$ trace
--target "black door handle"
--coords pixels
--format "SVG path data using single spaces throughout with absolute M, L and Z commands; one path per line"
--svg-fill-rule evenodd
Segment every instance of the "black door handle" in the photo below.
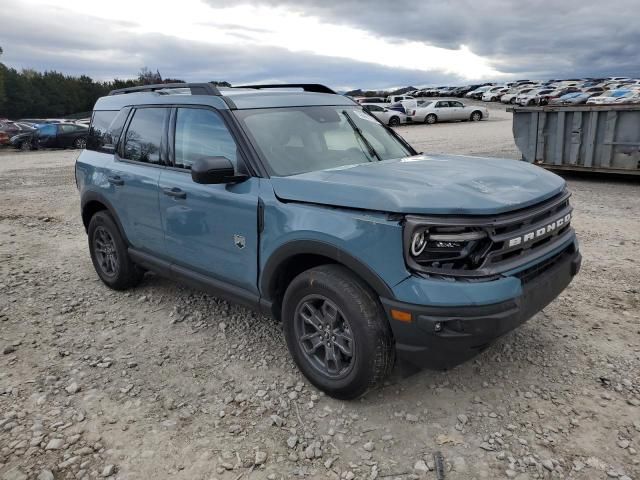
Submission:
M 175 198 L 181 199 L 185 199 L 187 195 L 186 192 L 185 192 L 180 189 L 176 187 L 172 188 L 163 188 L 163 190 L 164 194 Z
M 117 186 L 121 186 L 124 185 L 124 181 L 120 176 L 114 175 L 116 176 L 111 176 L 107 177 L 108 182 L 113 185 Z

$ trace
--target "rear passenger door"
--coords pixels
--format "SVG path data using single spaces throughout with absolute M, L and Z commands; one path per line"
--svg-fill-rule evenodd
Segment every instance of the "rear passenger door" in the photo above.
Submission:
M 452 119 L 451 111 L 450 110 L 448 101 L 438 101 L 435 106 L 435 112 L 437 116 L 439 121 L 448 121 Z
M 223 156 L 232 161 L 237 172 L 246 172 L 238 147 L 221 114 L 213 108 L 184 106 L 173 109 L 170 126 L 171 166 L 163 170 L 160 177 L 160 206 L 165 237 L 166 250 L 173 263 L 226 283 L 257 294 L 258 236 L 258 178 L 252 177 L 240 183 L 206 185 L 193 182 L 190 171 L 192 164 L 201 157 Z
M 109 199 L 113 204 L 131 246 L 138 250 L 161 256 L 165 256 L 164 239 L 159 207 L 158 184 L 160 173 L 167 163 L 167 146 L 166 133 L 170 109 L 165 107 L 145 107 L 132 109 L 125 130 L 120 140 L 115 158 L 107 172 L 107 180 L 111 192 Z
M 469 118 L 464 107 L 462 103 L 457 101 L 449 101 L 449 108 L 452 120 L 465 120 Z

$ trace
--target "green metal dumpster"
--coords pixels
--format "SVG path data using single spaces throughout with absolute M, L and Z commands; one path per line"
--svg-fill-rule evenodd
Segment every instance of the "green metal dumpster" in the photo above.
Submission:
M 633 175 L 640 175 L 640 105 L 586 105 L 578 106 L 513 107 L 507 110 L 513 112 L 513 131 L 515 142 L 522 154 L 524 160 L 547 168 L 561 170 L 606 172 Z

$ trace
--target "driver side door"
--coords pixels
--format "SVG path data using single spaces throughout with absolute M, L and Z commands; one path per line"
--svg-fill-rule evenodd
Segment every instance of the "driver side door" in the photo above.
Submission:
M 181 106 L 172 109 L 169 130 L 169 166 L 161 171 L 159 180 L 160 208 L 167 257 L 174 264 L 202 274 L 209 277 L 257 294 L 258 216 L 258 198 L 259 178 L 251 177 L 240 183 L 218 184 L 201 184 L 193 182 L 190 170 L 193 163 L 199 158 L 221 156 L 230 159 L 237 172 L 246 171 L 236 143 L 220 113 L 210 107 Z

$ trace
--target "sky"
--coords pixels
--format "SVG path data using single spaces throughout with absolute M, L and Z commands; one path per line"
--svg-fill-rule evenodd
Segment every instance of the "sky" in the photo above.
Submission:
M 404 86 L 459 85 L 476 81 L 497 81 L 595 76 L 640 76 L 640 29 L 634 19 L 640 16 L 639 0 L 618 0 L 614 5 L 590 0 L 475 0 L 365 0 L 181 0 L 177 2 L 130 0 L 91 1 L 87 0 L 0 0 L 0 46 L 5 51 L 0 60 L 10 67 L 57 71 L 73 75 L 85 74 L 99 80 L 134 78 L 142 67 L 160 71 L 163 76 L 191 81 L 225 80 L 232 83 L 319 82 L 344 91 L 356 87 L 373 89 Z

